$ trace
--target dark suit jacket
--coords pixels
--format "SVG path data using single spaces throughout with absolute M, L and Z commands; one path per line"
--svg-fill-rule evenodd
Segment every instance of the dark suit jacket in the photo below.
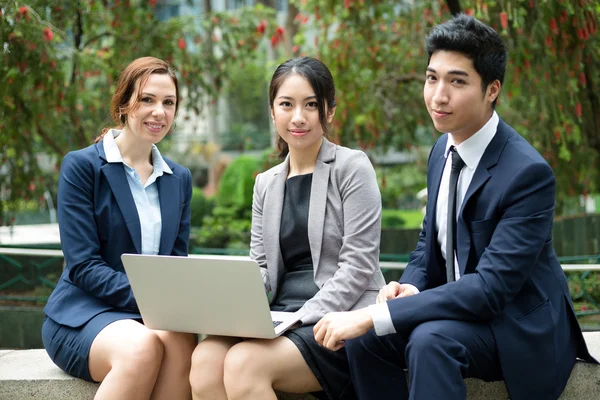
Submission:
M 58 323 L 72 327 L 79 327 L 101 312 L 109 310 L 118 310 L 138 313 L 138 308 L 120 258 L 123 253 L 141 253 L 141 234 L 139 217 L 122 163 L 107 163 L 102 142 L 68 154 L 62 162 L 58 194 L 58 215 L 61 243 L 66 263 L 66 267 L 44 310 L 47 315 Z M 165 174 L 157 179 L 162 222 L 159 254 L 187 256 L 190 222 L 191 176 L 189 170 L 165 158 L 173 174 Z
M 429 158 L 427 184 L 429 189 L 426 216 L 418 243 L 400 282 L 414 284 L 422 293 L 417 295 L 388 302 L 394 326 L 398 332 L 409 332 L 422 322 L 446 319 L 489 323 L 495 337 L 506 386 L 512 399 L 536 398 L 545 399 L 558 398 L 566 383 L 576 357 L 591 360 L 575 318 L 566 279 L 552 246 L 552 229 L 555 199 L 555 180 L 552 170 L 536 150 L 500 119 L 496 134 L 484 153 L 470 184 L 459 213 L 457 228 L 457 254 L 461 276 L 458 281 L 446 284 L 445 265 L 437 240 L 435 216 L 436 202 L 445 161 L 444 152 L 448 135 L 442 136 L 433 147 Z M 569 344 L 573 334 L 578 342 L 577 352 Z

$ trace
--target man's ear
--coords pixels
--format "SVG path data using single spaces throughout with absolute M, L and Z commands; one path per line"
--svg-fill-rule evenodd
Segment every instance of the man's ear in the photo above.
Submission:
M 501 89 L 501 84 L 499 80 L 496 80 L 491 83 L 488 86 L 486 93 L 486 97 L 490 104 L 494 102 L 498 97 Z

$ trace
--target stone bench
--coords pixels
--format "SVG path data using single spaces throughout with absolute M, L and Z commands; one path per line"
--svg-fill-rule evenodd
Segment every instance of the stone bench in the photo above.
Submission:
M 0 400 L 8 399 L 13 400 L 78 400 L 93 399 L 98 385 L 86 382 L 72 377 L 63 372 L 53 364 L 43 349 L 35 350 L 0 350 Z M 600 398 L 600 366 L 585 363 L 577 362 L 561 399 L 567 400 Z M 504 382 L 496 382 L 488 383 L 475 379 L 467 379 L 468 399 L 477 400 L 504 400 L 508 398 Z M 591 352 L 596 358 L 600 358 L 600 332 L 585 332 L 584 336 Z M 313 396 L 279 393 L 277 397 L 281 400 L 313 400 Z

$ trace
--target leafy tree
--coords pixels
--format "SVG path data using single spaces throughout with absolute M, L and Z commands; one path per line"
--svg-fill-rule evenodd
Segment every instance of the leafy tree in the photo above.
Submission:
M 9 209 L 17 207 L 18 199 L 39 199 L 45 188 L 56 188 L 56 171 L 44 177 L 39 164 L 55 165 L 69 151 L 88 146 L 108 121 L 108 105 L 118 73 L 136 57 L 151 55 L 167 60 L 177 68 L 184 97 L 181 104 L 199 114 L 205 105 L 215 101 L 232 70 L 255 59 L 255 53 L 270 45 L 268 38 L 278 29 L 273 20 L 274 11 L 260 5 L 231 12 L 212 12 L 197 16 L 182 17 L 159 21 L 155 15 L 156 0 L 70 0 L 56 1 L 38 0 L 10 1 L 0 3 L 0 170 L 0 221 Z
M 339 109 L 334 120 L 333 137 L 340 142 L 369 149 L 378 146 L 393 146 L 401 149 L 410 148 L 416 143 L 432 143 L 437 137 L 421 99 L 427 55 L 424 48 L 425 37 L 433 26 L 450 18 L 452 13 L 464 12 L 475 16 L 499 31 L 508 46 L 511 58 L 498 107 L 499 114 L 533 144 L 552 165 L 557 176 L 559 205 L 569 196 L 598 190 L 598 157 L 600 150 L 600 99 L 597 95 L 600 83 L 600 41 L 597 32 L 600 9 L 597 0 L 552 1 L 516 0 L 436 0 L 415 2 L 347 0 L 336 2 L 325 0 L 293 0 L 300 11 L 297 21 L 301 29 L 295 39 L 301 53 L 314 54 L 314 45 L 318 55 L 330 68 L 336 80 Z M 423 138 L 424 127 L 432 134 Z

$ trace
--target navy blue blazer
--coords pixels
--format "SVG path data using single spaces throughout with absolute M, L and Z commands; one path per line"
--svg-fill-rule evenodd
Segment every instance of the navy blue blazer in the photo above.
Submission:
M 429 156 L 427 183 L 429 189 L 426 216 L 418 243 L 399 282 L 414 285 L 423 293 L 387 302 L 397 332 L 409 332 L 421 323 L 433 320 L 454 320 L 484 322 L 489 324 L 495 337 L 504 379 L 511 399 L 540 398 L 558 398 L 568 379 L 576 357 L 592 361 L 576 320 L 565 276 L 552 246 L 552 229 L 555 200 L 555 179 L 551 168 L 535 149 L 509 126 L 500 120 L 496 134 L 486 150 L 475 172 L 458 215 L 457 232 L 457 255 L 461 276 L 460 280 L 446 284 L 445 261 L 442 257 L 436 234 L 436 202 L 445 161 L 444 152 L 448 135 L 443 135 L 435 144 Z M 578 343 L 576 351 L 569 343 L 574 334 Z
M 123 165 L 106 161 L 102 141 L 84 149 L 68 153 L 62 162 L 58 190 L 58 219 L 62 249 L 65 257 L 66 266 L 44 310 L 45 314 L 58 323 L 72 327 L 79 327 L 101 312 L 112 310 L 127 311 L 140 314 L 120 258 L 123 253 L 141 253 L 141 231 L 139 218 Z M 188 245 L 190 226 L 191 174 L 189 170 L 165 158 L 173 174 L 165 174 L 157 179 L 162 225 L 159 254 L 184 256 L 188 255 Z

